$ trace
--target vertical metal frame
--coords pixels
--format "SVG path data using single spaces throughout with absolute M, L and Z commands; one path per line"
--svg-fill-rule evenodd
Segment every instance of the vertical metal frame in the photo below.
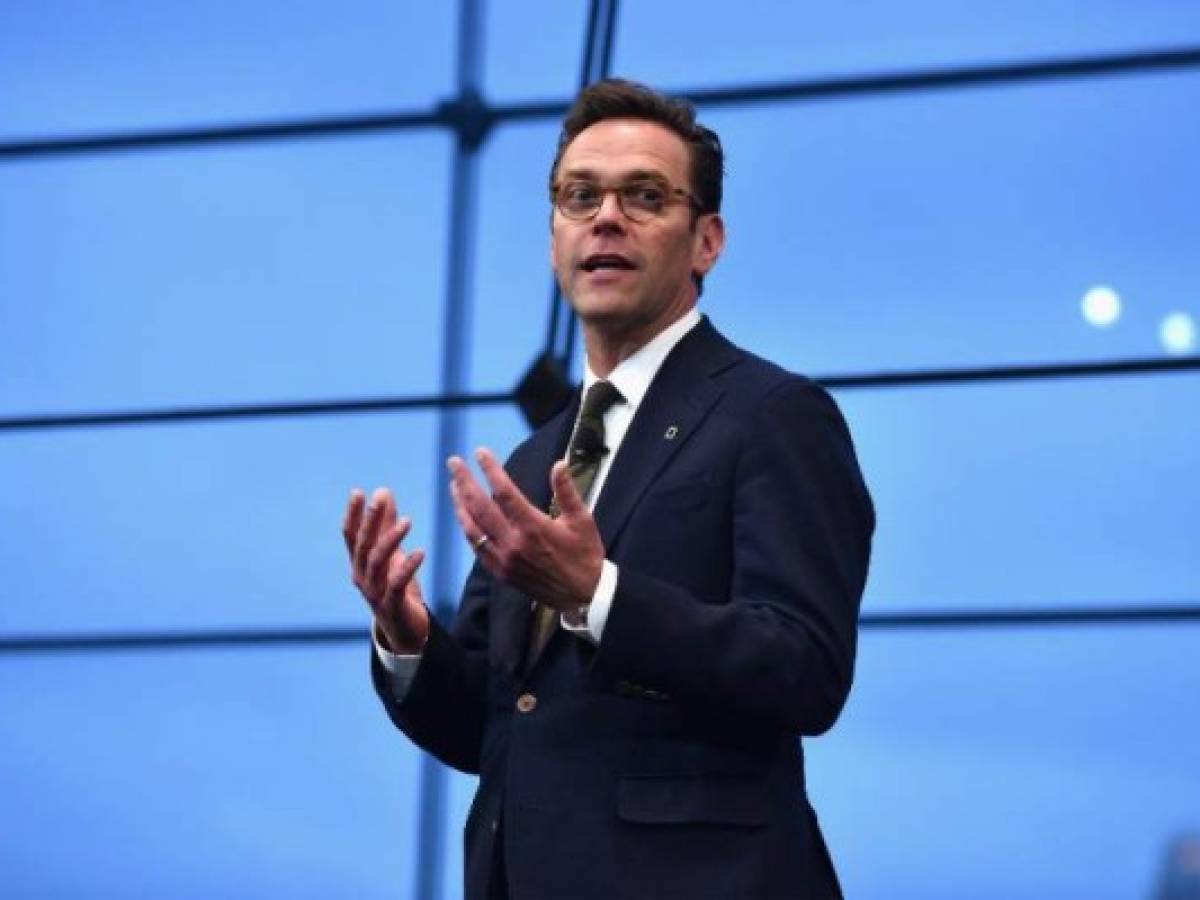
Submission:
M 488 129 L 479 94 L 482 62 L 482 0 L 460 0 L 457 57 L 457 97 L 452 103 L 460 114 L 453 156 L 447 249 L 447 276 L 443 321 L 440 391 L 443 395 L 461 395 L 467 391 L 478 177 L 478 153 Z M 430 586 L 435 617 L 445 623 L 453 616 L 458 588 L 456 581 L 461 544 L 451 504 L 447 500 L 445 459 L 453 453 L 461 452 L 465 430 L 465 411 L 459 406 L 446 406 L 439 411 L 437 448 L 433 466 L 435 514 Z M 422 753 L 416 814 L 418 823 L 413 879 L 413 897 L 440 898 L 444 885 L 447 768 L 430 754 Z
M 580 89 L 611 74 L 612 61 L 619 0 L 591 0 L 584 43 L 579 82 Z M 562 372 L 570 376 L 577 337 L 577 322 L 573 311 L 566 303 L 557 280 L 552 277 L 547 335 L 544 351 L 548 357 L 557 361 Z

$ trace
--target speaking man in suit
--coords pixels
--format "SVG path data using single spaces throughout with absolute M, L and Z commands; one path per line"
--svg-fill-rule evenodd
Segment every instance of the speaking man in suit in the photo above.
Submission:
M 848 696 L 874 516 L 844 420 L 824 390 L 730 344 L 696 308 L 702 283 L 723 250 L 721 145 L 715 133 L 697 124 L 691 106 L 630 82 L 610 79 L 583 90 L 565 118 L 550 178 L 552 267 L 582 324 L 587 370 L 576 402 L 520 445 L 503 465 L 489 450 L 475 452 L 480 478 L 457 456 L 447 462 L 457 520 L 476 557 L 455 621 L 447 630 L 428 614 L 416 576 L 424 553 L 402 547 L 410 527 L 388 490 L 352 493 L 343 526 L 354 581 L 374 613 L 373 681 L 390 718 L 422 749 L 481 780 L 465 826 L 465 885 L 468 898 L 827 898 L 841 893 L 806 792 L 801 737 L 830 729 Z

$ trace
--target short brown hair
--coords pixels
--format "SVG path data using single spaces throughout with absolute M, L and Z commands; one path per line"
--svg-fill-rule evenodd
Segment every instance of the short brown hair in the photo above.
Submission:
M 622 118 L 645 120 L 664 126 L 679 136 L 688 147 L 690 159 L 690 189 L 698 204 L 698 214 L 719 212 L 722 198 L 724 167 L 724 156 L 718 135 L 710 129 L 697 123 L 695 108 L 686 99 L 669 97 L 641 84 L 623 79 L 611 78 L 594 83 L 581 91 L 564 118 L 549 179 L 552 190 L 561 159 L 568 145 L 585 129 L 604 120 Z

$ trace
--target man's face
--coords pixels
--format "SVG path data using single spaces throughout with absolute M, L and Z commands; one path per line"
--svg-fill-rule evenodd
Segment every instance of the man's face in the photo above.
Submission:
M 723 245 L 723 228 L 718 215 L 702 215 L 693 227 L 691 206 L 681 198 L 669 204 L 660 215 L 638 223 L 624 216 L 614 192 L 608 192 L 593 219 L 574 221 L 555 209 L 552 218 L 551 263 L 564 295 L 568 297 L 584 325 L 615 334 L 653 336 L 694 304 L 696 293 L 692 272 L 703 275 L 711 269 Z M 583 179 L 607 188 L 650 175 L 691 193 L 689 149 L 678 135 L 657 123 L 629 119 L 612 119 L 588 127 L 569 144 L 560 161 L 555 182 Z

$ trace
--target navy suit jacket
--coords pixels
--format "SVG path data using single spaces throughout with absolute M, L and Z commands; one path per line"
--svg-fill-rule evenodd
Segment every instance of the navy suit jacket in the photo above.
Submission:
M 530 599 L 475 566 L 450 629 L 434 624 L 415 679 L 402 703 L 394 702 L 384 672 L 372 653 L 375 685 L 392 720 L 416 743 L 450 766 L 481 777 L 465 827 L 466 897 L 485 898 L 501 852 L 513 898 L 824 898 L 841 894 L 806 792 L 800 736 L 821 734 L 834 723 L 849 693 L 854 663 L 859 604 L 866 576 L 874 516 L 844 420 L 823 389 L 733 346 L 704 319 L 676 345 L 655 377 L 617 453 L 594 511 L 608 557 L 620 568 L 615 596 L 599 647 L 560 629 L 527 672 L 523 658 L 530 622 Z M 564 453 L 579 402 L 575 403 L 515 449 L 506 469 L 533 503 L 548 507 L 550 465 Z

